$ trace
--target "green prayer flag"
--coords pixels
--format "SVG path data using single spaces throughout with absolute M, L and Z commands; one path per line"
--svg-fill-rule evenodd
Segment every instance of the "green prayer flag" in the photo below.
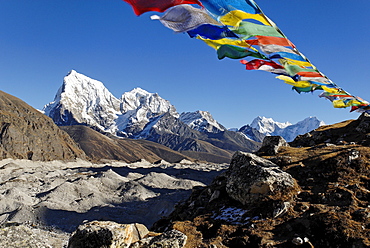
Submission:
M 257 58 L 266 59 L 266 58 L 263 54 L 256 52 L 249 51 L 244 48 L 240 47 L 233 46 L 229 45 L 221 45 L 217 50 L 218 59 L 220 59 L 220 60 L 226 57 L 234 59 L 238 59 L 243 58 L 249 56 L 255 57 Z
M 249 22 L 243 21 L 236 30 L 232 31 L 236 33 L 244 36 L 244 38 L 249 38 L 255 36 L 268 36 L 279 37 L 284 38 L 283 34 L 280 33 L 275 27 L 262 25 L 257 24 Z
M 310 69 L 299 67 L 301 66 L 291 64 L 283 63 L 282 63 L 285 69 L 288 73 L 289 75 L 293 76 L 297 74 L 299 72 L 318 72 L 318 71 L 314 69 Z

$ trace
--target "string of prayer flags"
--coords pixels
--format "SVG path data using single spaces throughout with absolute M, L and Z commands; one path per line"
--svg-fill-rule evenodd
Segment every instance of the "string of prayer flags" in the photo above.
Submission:
M 370 103 L 343 90 L 317 69 L 296 47 L 271 20 L 267 17 L 253 0 L 123 0 L 131 5 L 137 15 L 150 11 L 165 12 L 161 17 L 156 15 L 152 16 L 152 19 L 157 19 L 165 26 L 177 32 L 186 32 L 191 38 L 195 38 L 204 42 L 209 46 L 216 50 L 218 59 L 228 58 L 233 59 L 243 59 L 239 61 L 246 66 L 246 70 L 262 70 L 275 74 L 277 78 L 290 85 L 297 93 L 322 90 L 320 97 L 330 100 L 335 108 L 342 108 L 351 107 L 351 111 L 370 111 Z

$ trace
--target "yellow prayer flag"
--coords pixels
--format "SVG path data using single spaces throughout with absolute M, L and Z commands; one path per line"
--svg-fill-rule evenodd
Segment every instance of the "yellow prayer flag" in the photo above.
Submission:
M 324 91 L 331 93 L 340 93 L 341 91 L 341 90 L 337 88 L 328 87 L 324 86 L 321 86 Z
M 285 60 L 287 64 L 298 65 L 298 66 L 309 67 L 313 67 L 311 68 L 316 69 L 316 67 L 309 62 L 305 61 L 301 61 L 295 60 L 289 58 L 285 58 L 280 60 Z
M 334 108 L 344 108 L 352 106 L 352 100 L 350 101 L 343 102 L 345 101 L 342 99 L 338 100 L 334 100 L 332 103 Z
M 354 100 L 344 101 L 346 99 L 341 99 L 339 100 L 335 100 L 332 102 L 335 109 L 336 108 L 344 108 L 352 106 L 358 106 L 363 104 L 363 103 L 357 100 L 353 99 Z
M 217 40 L 205 39 L 201 37 L 197 36 L 197 39 L 199 39 L 203 41 L 208 45 L 213 48 L 217 50 L 221 45 L 231 45 L 248 48 L 254 51 L 257 51 L 258 53 L 258 50 L 252 47 L 247 43 L 243 40 L 241 40 L 225 38 Z
M 219 21 L 223 23 L 224 25 L 228 25 L 236 27 L 238 27 L 241 21 L 242 21 L 245 19 L 251 19 L 256 20 L 264 24 L 264 25 L 271 26 L 271 25 L 264 15 L 262 14 L 250 14 L 240 10 L 234 10 L 227 13 L 227 14 L 219 18 Z
M 295 81 L 290 77 L 282 75 L 280 75 L 275 78 L 277 78 L 284 81 L 287 84 L 300 88 L 305 88 L 313 86 L 313 84 L 308 81 Z

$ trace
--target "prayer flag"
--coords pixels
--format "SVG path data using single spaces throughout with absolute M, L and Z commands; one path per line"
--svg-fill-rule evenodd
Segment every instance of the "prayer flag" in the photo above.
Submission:
M 217 26 L 209 24 L 203 24 L 196 28 L 188 31 L 189 36 L 193 38 L 197 36 L 198 35 L 206 39 L 217 40 L 229 37 L 232 38 L 238 38 L 238 36 L 227 28 L 226 26 Z
M 218 59 L 222 59 L 226 57 L 228 57 L 234 59 L 238 59 L 250 56 L 258 58 L 265 59 L 266 57 L 260 53 L 249 51 L 245 48 L 228 45 L 221 45 L 217 50 Z
M 268 26 L 271 26 L 268 19 L 262 14 L 253 14 L 247 13 L 243 11 L 239 10 L 232 10 L 225 15 L 220 17 L 219 20 L 221 22 L 225 25 L 229 25 L 231 26 L 238 27 L 241 21 L 248 19 L 256 20 Z
M 222 25 L 218 22 L 216 20 L 209 16 L 205 9 L 196 8 L 190 5 L 183 4 L 174 7 L 170 9 L 161 17 L 155 15 L 150 18 L 157 19 L 165 26 L 177 32 L 185 32 L 198 27 L 203 24 L 209 24 Z

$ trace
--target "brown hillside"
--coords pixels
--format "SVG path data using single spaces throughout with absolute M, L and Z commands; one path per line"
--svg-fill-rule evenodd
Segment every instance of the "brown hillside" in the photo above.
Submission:
M 86 158 L 85 154 L 68 135 L 57 127 L 51 119 L 30 106 L 21 100 L 0 90 L 0 159 L 8 158 L 38 160 L 66 160 L 78 158 Z
M 137 140 L 120 138 L 108 137 L 86 126 L 80 125 L 76 125 L 74 126 L 61 126 L 60 128 L 68 133 L 80 146 L 90 158 L 96 161 L 99 161 L 103 159 L 112 160 L 119 160 L 127 162 L 134 162 L 144 158 L 146 161 L 153 163 L 163 159 L 169 162 L 177 162 L 183 159 L 193 160 L 182 154 L 164 146 L 153 142 L 142 140 Z

